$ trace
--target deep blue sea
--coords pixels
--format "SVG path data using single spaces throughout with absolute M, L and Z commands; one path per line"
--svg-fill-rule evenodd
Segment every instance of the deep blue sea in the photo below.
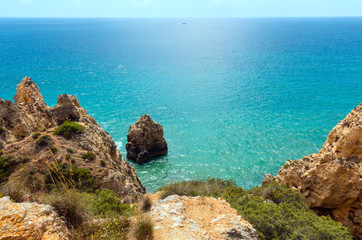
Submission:
M 238 184 L 247 189 L 260 184 L 265 173 L 276 174 L 287 159 L 298 159 L 308 154 L 318 152 L 331 129 L 362 101 L 362 18 L 198 19 L 12 19 L 1 18 L 0 23 L 0 98 L 13 99 L 17 85 L 25 75 L 30 76 L 38 85 L 48 105 L 54 106 L 58 95 L 64 93 L 72 94 L 78 97 L 81 104 L 113 138 L 125 158 L 127 128 L 143 114 L 150 114 L 153 119 L 163 125 L 170 153 L 141 166 L 133 163 L 142 182 L 150 192 L 164 184 L 176 180 L 186 180 L 210 176 L 236 180 Z

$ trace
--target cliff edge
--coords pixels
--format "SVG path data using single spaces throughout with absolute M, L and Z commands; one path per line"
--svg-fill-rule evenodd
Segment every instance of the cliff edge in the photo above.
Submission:
M 312 154 L 299 160 L 289 161 L 280 169 L 276 177 L 278 181 L 283 182 L 291 188 L 297 190 L 303 195 L 308 206 L 320 215 L 329 215 L 335 220 L 350 228 L 354 236 L 361 237 L 362 233 L 362 150 L 362 103 L 361 103 L 347 115 L 346 118 L 337 124 L 330 133 L 322 149 L 316 154 Z
M 0 100 L 0 149 L 3 155 L 26 160 L 16 166 L 16 160 L 8 170 L 9 179 L 26 178 L 31 175 L 37 190 L 43 189 L 45 184 L 43 177 L 47 172 L 49 161 L 53 161 L 52 151 L 58 163 L 70 164 L 80 169 L 86 169 L 94 178 L 94 185 L 102 189 L 111 189 L 121 197 L 130 196 L 135 196 L 145 193 L 145 189 L 138 178 L 134 168 L 123 159 L 111 136 L 98 125 L 95 119 L 88 114 L 86 110 L 81 107 L 76 97 L 64 94 L 58 96 L 56 107 L 47 107 L 38 87 L 29 77 L 25 77 L 17 87 L 17 91 L 14 98 L 15 102 Z M 72 136 L 54 135 L 55 130 L 67 122 L 76 124 L 83 130 Z M 0 182 L 5 180 L 0 178 Z

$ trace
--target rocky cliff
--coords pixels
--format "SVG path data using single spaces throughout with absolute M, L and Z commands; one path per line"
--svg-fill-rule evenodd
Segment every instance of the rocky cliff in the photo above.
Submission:
M 153 204 L 150 214 L 154 222 L 155 229 L 154 236 L 154 240 L 182 239 L 186 240 L 191 239 L 226 239 L 230 240 L 234 239 L 257 240 L 257 236 L 256 231 L 249 222 L 245 221 L 225 200 L 208 197 L 190 197 L 173 195 L 164 199 L 158 200 Z M 153 199 L 158 194 L 154 194 Z
M 0 199 L 0 240 L 19 239 L 48 240 L 68 240 L 68 230 L 64 222 L 60 219 L 51 206 L 37 203 L 13 203 L 8 196 Z
M 317 213 L 321 215 L 330 215 L 334 219 L 349 227 L 355 236 L 362 237 L 362 142 L 362 103 L 350 112 L 330 133 L 323 147 L 318 154 L 312 154 L 299 160 L 289 161 L 280 169 L 276 179 L 286 184 L 291 188 L 298 190 L 305 198 L 306 203 Z
M 138 178 L 134 169 L 130 164 L 123 159 L 111 136 L 98 125 L 94 118 L 89 115 L 86 110 L 81 107 L 76 97 L 64 94 L 59 96 L 55 107 L 48 107 L 45 102 L 37 86 L 29 77 L 25 77 L 17 87 L 17 91 L 15 95 L 15 102 L 0 100 L 0 150 L 2 147 L 3 155 L 26 156 L 28 162 L 18 167 L 10 177 L 11 178 L 21 177 L 23 171 L 32 171 L 32 175 L 38 181 L 40 186 L 43 184 L 42 176 L 46 173 L 48 167 L 47 162 L 53 160 L 48 145 L 44 147 L 39 143 L 39 139 L 43 139 L 50 143 L 56 159 L 59 163 L 72 161 L 73 166 L 90 170 L 100 188 L 107 188 L 113 190 L 120 196 L 135 196 L 145 193 L 145 189 Z M 69 139 L 62 136 L 57 136 L 53 134 L 57 127 L 67 120 L 76 122 L 84 127 L 84 132 Z M 90 153 L 94 154 L 91 158 L 83 157 Z

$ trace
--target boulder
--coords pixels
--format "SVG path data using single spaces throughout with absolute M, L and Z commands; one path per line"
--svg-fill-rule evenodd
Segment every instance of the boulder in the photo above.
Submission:
M 258 239 L 256 231 L 249 222 L 245 221 L 225 200 L 208 197 L 190 197 L 173 195 L 161 200 L 159 200 L 153 203 L 150 214 L 154 222 L 154 238 L 159 240 L 178 239 L 206 239 L 237 239 L 254 240 Z
M 20 240 L 24 239 L 41 240 L 68 240 L 68 231 L 64 222 L 60 219 L 51 206 L 37 203 L 13 203 L 8 196 L 0 199 L 0 240 Z
M 79 111 L 80 105 L 77 98 L 75 96 L 71 96 L 66 94 L 63 94 L 58 96 L 57 103 L 56 107 L 53 108 L 53 116 L 55 121 L 59 124 L 65 121 L 65 120 L 72 121 L 79 121 L 80 117 L 80 115 Z
M 362 174 L 362 103 L 347 115 L 345 119 L 338 123 L 330 133 L 323 147 L 318 154 L 312 154 L 299 160 L 289 161 L 281 168 L 276 176 L 277 180 L 300 192 L 305 198 L 307 205 L 317 213 L 321 215 L 330 215 L 335 220 L 340 222 L 345 226 L 349 227 L 354 235 L 361 237 L 362 233 Z
M 127 154 L 127 158 L 141 164 L 145 162 L 154 157 L 159 156 L 166 154 L 168 150 L 166 142 L 163 135 L 163 130 L 162 125 L 152 120 L 152 118 L 148 115 L 142 115 L 135 124 L 131 125 L 127 137 L 128 144 L 127 142 L 126 146 Z

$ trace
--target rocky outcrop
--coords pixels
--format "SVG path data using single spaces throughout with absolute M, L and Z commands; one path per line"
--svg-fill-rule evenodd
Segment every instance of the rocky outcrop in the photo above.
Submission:
M 68 239 L 68 231 L 65 224 L 57 215 L 53 210 L 51 206 L 42 204 L 32 203 L 13 203 L 8 196 L 0 199 L 0 240 L 19 240 L 23 239 L 44 240 L 64 240 Z
M 150 214 L 154 222 L 154 239 L 160 240 L 177 239 L 237 239 L 257 239 L 256 231 L 251 224 L 241 218 L 237 211 L 231 208 L 229 204 L 224 199 L 217 199 L 210 197 L 190 197 L 173 195 L 153 203 Z
M 318 154 L 313 154 L 296 161 L 289 161 L 278 171 L 277 180 L 286 184 L 291 188 L 298 190 L 305 198 L 306 203 L 319 214 L 323 215 L 328 214 L 335 220 L 340 222 L 345 226 L 349 227 L 355 236 L 362 237 L 362 142 L 362 103 L 354 109 L 331 131 L 323 147 Z
M 163 130 L 162 125 L 152 120 L 152 118 L 148 115 L 142 115 L 135 124 L 131 125 L 127 137 L 128 144 L 127 142 L 126 146 L 127 154 L 127 158 L 141 164 L 154 157 L 159 156 L 166 154 L 168 149 L 167 144 L 163 136 Z
M 86 110 L 81 107 L 76 97 L 64 94 L 59 96 L 55 107 L 48 107 L 45 103 L 41 94 L 38 88 L 30 78 L 25 77 L 17 87 L 17 92 L 15 96 L 15 104 L 10 101 L 4 101 L 0 99 L 0 124 L 3 130 L 0 136 L 0 145 L 3 150 L 3 154 L 10 154 L 20 156 L 28 156 L 31 160 L 21 168 L 30 169 L 35 172 L 34 176 L 40 179 L 47 169 L 47 162 L 53 159 L 48 147 L 39 147 L 37 140 L 42 137 L 47 135 L 52 147 L 58 150 L 54 154 L 58 162 L 68 162 L 72 159 L 72 164 L 80 168 L 84 168 L 89 169 L 96 180 L 100 188 L 108 188 L 113 190 L 119 195 L 123 197 L 128 195 L 133 196 L 145 193 L 145 190 L 137 176 L 134 168 L 127 162 L 122 157 L 111 136 L 102 129 L 97 123 L 95 119 L 88 114 Z M 66 120 L 71 121 L 76 121 L 84 127 L 84 133 L 78 134 L 70 139 L 53 135 L 56 128 Z M 95 153 L 95 158 L 91 161 L 87 161 L 90 159 L 83 159 L 82 155 L 89 152 Z M 16 171 L 11 177 L 15 178 L 19 175 Z M 34 132 L 38 133 L 34 136 Z

